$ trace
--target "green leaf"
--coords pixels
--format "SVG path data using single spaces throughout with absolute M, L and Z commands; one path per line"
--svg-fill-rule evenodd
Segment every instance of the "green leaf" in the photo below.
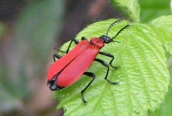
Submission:
M 139 22 L 140 20 L 140 8 L 138 2 L 138 0 L 112 0 L 113 5 L 119 7 L 122 12 L 134 22 Z
M 170 7 L 170 0 L 139 0 L 140 8 L 140 18 L 141 22 L 148 22 L 160 16 L 167 15 L 171 14 Z
M 161 105 L 160 109 L 157 110 L 154 114 L 154 116 L 171 116 L 172 114 L 172 110 L 171 112 L 172 107 L 171 103 L 172 105 L 172 97 L 171 99 L 172 93 L 172 87 L 170 87 L 170 89 L 166 97 L 165 102 Z
M 107 68 L 96 62 L 94 62 L 89 70 L 90 71 L 95 73 L 97 77 L 90 87 L 87 89 L 84 95 L 88 103 L 84 104 L 81 97 L 81 90 L 84 89 L 91 79 L 90 77 L 84 76 L 77 82 L 73 85 L 67 88 L 57 91 L 54 98 L 59 98 L 60 102 L 57 109 L 64 108 L 66 116 L 74 116 L 78 115 L 83 116 L 124 116 L 147 116 L 148 113 L 153 111 L 158 108 L 163 101 L 168 90 L 169 85 L 170 81 L 170 76 L 169 71 L 166 64 L 167 60 L 166 56 L 166 52 L 163 46 L 161 39 L 165 39 L 168 40 L 171 35 L 170 33 L 167 33 L 162 29 L 152 25 L 137 24 L 132 24 L 129 28 L 122 32 L 114 39 L 122 43 L 111 43 L 104 46 L 101 51 L 110 53 L 115 56 L 115 60 L 113 63 L 114 66 L 120 66 L 116 71 L 111 67 L 108 77 L 111 81 L 115 82 L 119 82 L 119 85 L 112 85 L 108 83 L 104 79 L 106 72 Z M 108 26 L 115 20 L 108 20 L 95 23 L 89 26 L 79 33 L 76 38 L 79 40 L 82 36 L 88 38 L 98 37 L 106 33 Z M 123 21 L 112 28 L 109 33 L 109 36 L 112 37 L 123 27 L 129 22 Z M 98 54 L 98 58 L 100 58 L 107 62 L 111 60 Z M 67 43 L 60 49 L 65 50 L 69 43 Z M 163 36 L 164 38 L 160 38 Z
M 172 107 L 171 103 L 172 105 L 172 96 L 171 98 L 172 94 L 172 86 L 170 86 L 169 90 L 165 100 L 163 104 L 161 104 L 161 107 L 157 110 L 155 112 L 153 116 L 171 116 L 172 114 L 172 110 L 171 112 Z M 171 76 L 172 78 L 172 57 L 171 57 L 168 64 L 169 64 L 169 68 Z M 170 85 L 172 84 L 172 80 L 171 79 L 171 84 Z
M 162 16 L 158 18 L 153 20 L 151 23 L 153 25 L 157 27 L 163 28 L 167 30 L 168 31 L 172 31 L 172 25 L 171 27 L 172 23 L 172 15 L 168 15 L 166 16 Z
M 168 53 L 172 56 L 172 40 L 170 36 L 172 35 L 166 33 L 171 33 L 172 29 L 172 15 L 168 15 L 170 16 L 163 16 L 156 19 L 151 22 L 151 25 L 155 26 L 156 28 L 157 26 L 158 31 L 160 30 L 163 30 L 161 31 L 160 32 L 160 35 L 158 36 L 161 36 L 160 42 L 161 40 L 164 44 L 164 47 Z M 167 34 L 162 34 L 161 33 L 163 33 L 163 32 Z M 165 37 L 165 35 L 169 36 L 167 37 Z M 164 29 L 166 31 L 163 31 Z
M 172 87 L 171 85 L 165 100 L 164 102 L 158 110 L 156 110 L 156 113 L 155 111 L 154 116 L 168 116 L 172 115 L 172 110 L 171 112 L 172 106 L 172 96 L 171 98 L 172 94 Z M 168 35 L 171 33 L 172 29 L 171 24 L 172 26 L 172 15 L 168 15 L 170 16 L 163 16 L 152 21 L 151 24 L 159 28 L 163 28 L 164 29 L 166 33 L 170 33 Z M 168 40 L 167 37 L 162 38 L 161 41 L 162 39 L 164 43 L 164 47 L 168 54 L 169 53 L 172 57 L 172 38 L 171 40 L 172 33 L 171 35 Z M 169 60 L 169 67 L 171 74 L 172 77 L 172 62 L 171 64 L 172 58 L 169 58 L 171 57 L 167 55 Z M 160 33 L 162 33 L 161 31 Z M 164 41 L 165 39 L 165 43 Z
M 164 47 L 169 54 L 170 55 L 172 56 L 172 42 L 170 43 L 164 44 Z

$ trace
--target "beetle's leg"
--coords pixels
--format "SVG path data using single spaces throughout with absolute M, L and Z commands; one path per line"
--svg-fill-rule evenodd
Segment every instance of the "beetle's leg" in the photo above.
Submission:
M 90 77 L 92 77 L 92 79 L 85 88 L 81 91 L 82 99 L 84 103 L 88 103 L 87 102 L 84 97 L 84 93 L 86 90 L 91 84 L 94 80 L 96 76 L 94 73 L 90 72 L 85 72 L 84 75 L 86 75 Z
M 67 48 L 66 52 L 59 49 L 56 50 L 59 52 L 66 53 L 67 54 L 68 53 L 71 46 L 74 40 L 75 44 L 78 44 L 80 42 L 76 39 L 72 39 L 69 44 L 68 48 Z M 54 61 L 57 61 L 54 59 L 60 59 L 62 56 L 56 53 L 55 53 L 53 57 Z M 81 40 L 88 40 L 84 37 L 82 37 Z
M 78 44 L 80 42 L 78 40 L 74 38 L 75 39 L 72 39 L 66 51 L 66 55 L 68 53 L 71 46 L 74 40 L 75 44 Z M 82 37 L 81 40 L 88 40 L 84 37 Z
M 111 63 L 109 63 L 112 68 L 117 69 L 118 67 L 113 66 L 112 63 L 114 59 L 114 56 L 112 54 L 105 52 L 99 52 L 99 54 L 104 55 L 108 57 L 112 58 L 110 62 Z
M 85 37 L 82 37 L 81 40 L 89 40 Z
M 78 40 L 74 38 L 74 39 L 71 40 L 68 47 L 66 51 L 66 55 L 68 53 L 71 46 L 74 40 L 75 44 L 78 44 L 80 42 Z
M 66 53 L 66 52 L 60 49 L 57 49 L 57 52 Z
M 56 62 L 56 59 L 60 59 L 62 56 L 56 53 L 53 55 L 54 62 Z
M 118 82 L 111 82 L 111 81 L 107 79 L 109 72 L 109 64 L 104 61 L 100 59 L 95 58 L 97 59 L 94 60 L 100 63 L 108 68 L 104 79 L 109 83 L 112 84 L 118 84 Z
M 66 53 L 67 54 L 68 53 L 70 48 L 73 41 L 74 41 L 76 45 L 77 43 L 78 45 L 79 41 L 75 39 L 72 39 L 66 51 L 66 52 L 59 49 L 56 50 L 59 52 Z M 55 63 L 56 59 L 60 59 L 62 56 L 56 53 L 53 55 L 53 58 Z

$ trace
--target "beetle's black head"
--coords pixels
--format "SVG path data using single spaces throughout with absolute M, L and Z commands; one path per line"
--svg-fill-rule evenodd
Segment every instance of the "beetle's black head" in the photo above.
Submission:
M 129 24 L 126 25 L 118 31 L 114 37 L 109 37 L 108 34 L 112 27 L 117 24 L 121 22 L 123 20 L 119 19 L 115 21 L 109 26 L 109 27 L 105 35 L 100 36 L 100 40 L 101 38 L 104 42 L 105 43 L 116 42 L 121 43 L 118 41 L 113 40 L 122 32 L 122 31 L 130 26 Z
M 56 82 L 57 78 L 56 77 L 51 80 L 48 80 L 47 83 L 47 85 L 49 85 L 50 90 L 55 91 L 56 90 L 63 89 L 65 87 L 58 86 Z
M 101 35 L 103 36 L 100 36 L 100 40 L 101 38 L 104 42 L 105 43 L 109 43 L 113 41 L 113 39 L 105 35 Z

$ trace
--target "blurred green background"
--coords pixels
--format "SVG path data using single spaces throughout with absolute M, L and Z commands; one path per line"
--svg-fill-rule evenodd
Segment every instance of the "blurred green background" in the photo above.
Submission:
M 0 116 L 63 116 L 63 110 L 57 112 L 55 109 L 58 103 L 58 100 L 52 100 L 53 92 L 50 91 L 46 83 L 47 81 L 47 71 L 49 67 L 53 62 L 52 54 L 57 51 L 53 48 L 58 48 L 65 42 L 75 37 L 78 32 L 89 24 L 98 21 L 105 19 L 112 18 L 118 18 L 123 16 L 119 12 L 115 10 L 108 0 L 83 0 L 81 1 L 75 0 L 11 0 L 1 0 L 0 3 L 0 55 L 1 53 L 0 62 Z

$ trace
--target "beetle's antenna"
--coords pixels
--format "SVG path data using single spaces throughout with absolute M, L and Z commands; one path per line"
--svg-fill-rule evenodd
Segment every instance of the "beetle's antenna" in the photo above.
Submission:
M 125 26 L 118 31 L 115 36 L 110 39 L 112 39 L 116 38 L 122 31 L 130 26 L 129 24 Z
M 117 19 L 119 20 L 114 21 L 109 27 L 106 33 L 106 37 L 107 37 L 110 30 L 113 26 L 122 21 L 122 19 Z

